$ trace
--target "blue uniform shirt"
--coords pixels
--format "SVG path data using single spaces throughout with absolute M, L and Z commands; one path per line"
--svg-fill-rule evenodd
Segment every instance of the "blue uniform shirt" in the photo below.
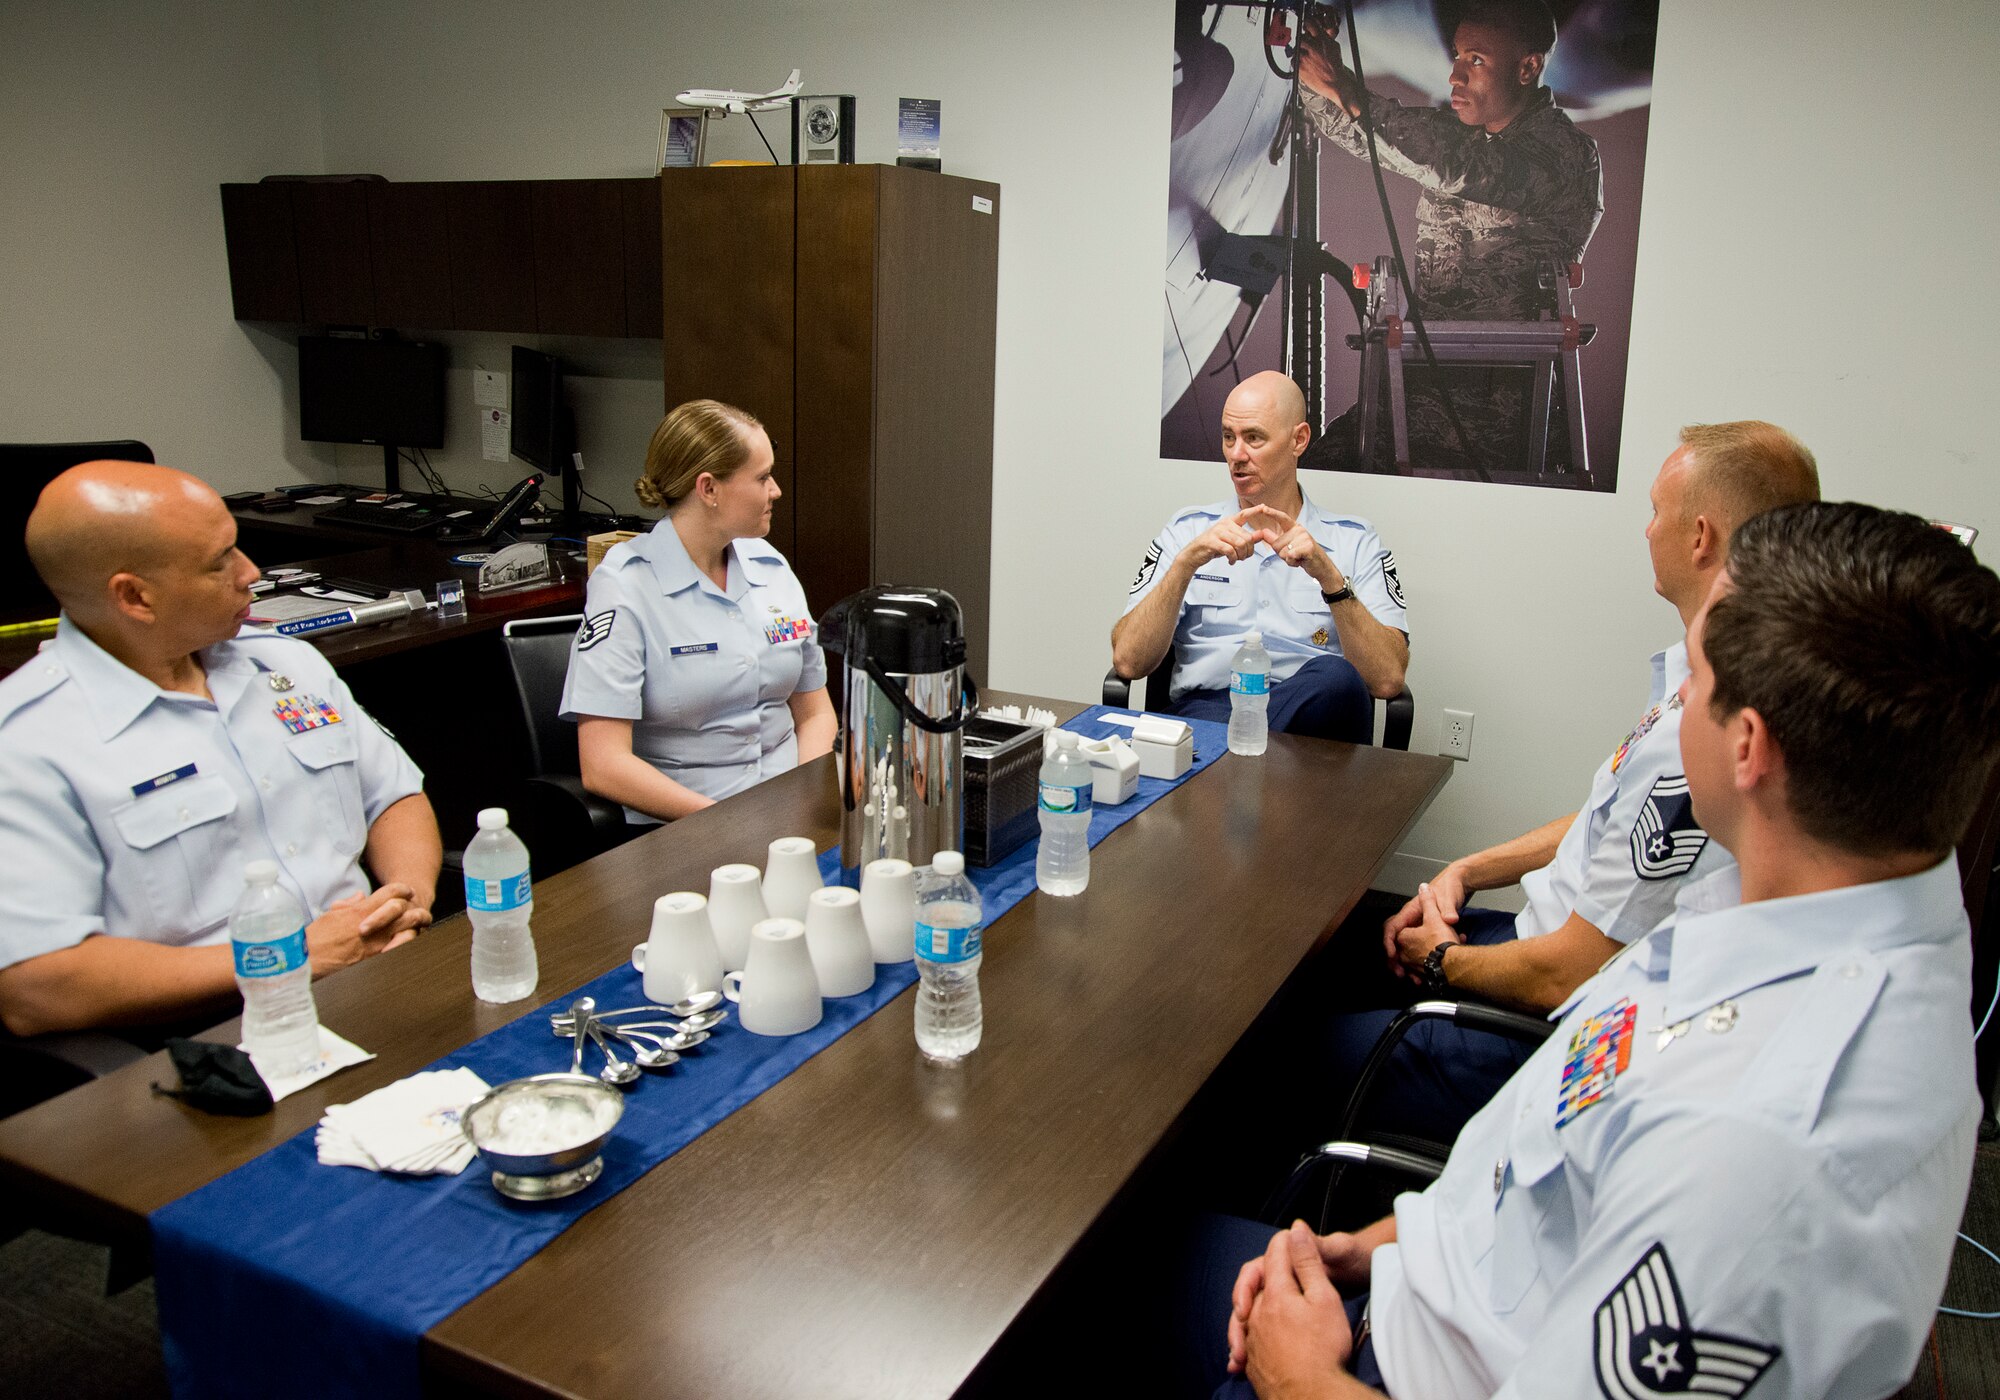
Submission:
M 1909 878 L 1739 906 L 1734 868 L 1684 890 L 1675 914 L 1586 983 L 1560 1013 L 1560 1027 L 1462 1133 L 1438 1182 L 1396 1202 L 1397 1242 L 1374 1253 L 1371 1305 L 1376 1355 L 1391 1393 L 1425 1398 L 1647 1397 L 1671 1393 L 1871 1400 L 1898 1390 L 1913 1370 L 1941 1297 L 1970 1178 L 1980 1104 L 1974 1085 L 1969 932 L 1954 859 Z
M 1681 716 L 1678 690 L 1690 671 L 1684 642 L 1653 656 L 1649 711 L 1595 774 L 1589 796 L 1565 834 L 1551 863 L 1520 880 L 1527 904 L 1515 922 L 1516 935 L 1522 939 L 1551 932 L 1575 912 L 1615 941 L 1627 944 L 1646 933 L 1671 912 L 1680 885 L 1734 866 L 1733 858 L 1696 824 L 1689 801 L 1678 739 Z
M 289 888 L 314 918 L 338 899 L 370 889 L 358 862 L 372 823 L 393 803 L 422 790 L 422 775 L 396 743 L 357 704 L 326 658 L 308 642 L 247 634 L 201 652 L 213 700 L 163 690 L 104 652 L 65 617 L 50 645 L 0 684 L 0 911 L 0 967 L 72 946 L 94 932 L 179 946 L 222 942 L 249 861 L 275 859 Z
M 1199 568 L 1185 595 L 1174 637 L 1176 660 L 1170 691 L 1175 700 L 1191 690 L 1226 690 L 1230 683 L 1230 663 L 1248 630 L 1260 630 L 1272 663 L 1271 680 L 1282 683 L 1315 657 L 1342 654 L 1339 637 L 1318 583 L 1302 569 L 1282 562 L 1267 545 L 1259 544 L 1254 558 L 1233 564 L 1220 556 Z M 1366 520 L 1322 513 L 1302 491 L 1301 522 L 1326 551 L 1363 605 L 1384 625 L 1408 632 L 1403 591 L 1393 558 Z M 1150 545 L 1134 580 L 1125 609 L 1128 615 L 1155 587 L 1161 565 L 1221 519 L 1240 513 L 1234 498 L 1177 512 Z
M 738 538 L 728 549 L 727 587 L 721 590 L 695 566 L 668 518 L 646 534 L 613 548 L 589 579 L 585 623 L 574 642 L 560 711 L 565 720 L 591 716 L 633 720 L 633 751 L 693 791 L 718 800 L 797 765 L 796 735 L 788 702 L 792 694 L 825 688 L 826 668 L 802 586 L 780 553 L 762 539 Z M 654 818 L 626 809 L 630 820 L 649 822 Z

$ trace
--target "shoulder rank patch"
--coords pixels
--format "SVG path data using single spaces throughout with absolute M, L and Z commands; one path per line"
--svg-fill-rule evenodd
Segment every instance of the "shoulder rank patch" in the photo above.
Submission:
M 1652 1400 L 1656 1397 L 1685 1395 L 1742 1396 L 1781 1355 L 1781 1349 L 1725 1335 L 1694 1330 L 1688 1322 L 1684 1303 L 1664 1246 L 1656 1242 L 1605 1298 L 1595 1313 L 1595 1364 L 1600 1390 L 1608 1400 Z
M 1384 550 L 1381 562 L 1385 585 L 1390 598 L 1397 608 L 1406 608 L 1406 601 L 1396 562 L 1391 552 Z
M 1150 543 L 1128 591 L 1129 594 L 1136 594 L 1148 585 L 1152 579 L 1162 556 L 1161 547 L 1157 539 Z
M 1689 871 L 1707 844 L 1708 837 L 1695 821 L 1685 775 L 1673 774 L 1656 779 L 1634 824 L 1629 842 L 1635 874 L 1642 880 L 1656 881 L 1678 877 Z
M 1606 1010 L 1586 1018 L 1572 1034 L 1560 1079 L 1557 1127 L 1566 1125 L 1609 1093 L 1619 1075 L 1628 1067 L 1638 1007 L 1627 997 Z
M 586 652 L 610 636 L 617 613 L 615 609 L 608 609 L 597 614 L 587 617 L 578 632 L 577 647 L 578 652 Z

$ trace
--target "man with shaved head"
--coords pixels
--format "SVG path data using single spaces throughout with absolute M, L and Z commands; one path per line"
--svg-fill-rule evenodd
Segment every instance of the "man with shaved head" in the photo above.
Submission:
M 32 563 L 63 606 L 56 638 L 0 686 L 0 940 L 0 1024 L 16 1036 L 89 1027 L 166 1025 L 220 1012 L 236 989 L 227 925 L 249 861 L 271 859 L 308 912 L 307 948 L 316 976 L 405 942 L 428 922 L 442 855 L 436 823 L 415 765 L 366 713 L 315 647 L 289 638 L 239 636 L 259 571 L 236 546 L 236 525 L 217 493 L 193 476 L 150 464 L 98 461 L 68 469 L 43 491 L 26 528 Z
M 1553 1010 L 1611 956 L 1666 917 L 1681 886 L 1728 865 L 1728 852 L 1710 842 L 1691 811 L 1679 744 L 1681 710 L 1678 692 L 1689 666 L 1685 641 L 1653 656 L 1650 707 L 1597 772 L 1583 808 L 1518 838 L 1452 862 L 1384 925 L 1389 965 L 1431 991 L 1452 990 L 1540 1014 Z M 1685 631 L 1726 563 L 1729 538 L 1739 524 L 1780 505 L 1817 501 L 1820 489 L 1813 455 L 1792 435 L 1767 422 L 1749 421 L 1685 427 L 1651 489 L 1652 514 L 1645 532 L 1657 592 L 1676 607 Z M 1530 1053 L 1533 1047 L 1446 1021 L 1419 1022 L 1383 1067 L 1372 1127 L 1448 1142 Z M 1395 1011 L 1377 1010 L 1332 1018 L 1329 1102 L 1334 1112 Z M 1472 893 L 1519 884 L 1527 904 L 1519 915 L 1467 907 Z
M 1229 396 L 1222 411 L 1223 445 L 1234 497 L 1176 513 L 1152 542 L 1134 579 L 1124 614 L 1112 631 L 1113 668 L 1126 679 L 1146 676 L 1174 649 L 1171 696 L 1176 713 L 1227 721 L 1231 659 L 1249 630 L 1260 630 L 1272 662 L 1269 720 L 1271 730 L 1365 743 L 1372 737 L 1372 697 L 1391 698 L 1402 691 L 1409 652 L 1403 593 L 1393 557 L 1365 520 L 1323 513 L 1303 494 L 1297 464 L 1311 437 L 1301 390 L 1287 376 L 1267 370 L 1242 381 Z

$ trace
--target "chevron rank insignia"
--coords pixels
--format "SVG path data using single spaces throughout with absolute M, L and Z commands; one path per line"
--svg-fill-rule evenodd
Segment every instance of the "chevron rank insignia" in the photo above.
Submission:
M 1150 544 L 1127 593 L 1134 594 L 1139 592 L 1149 584 L 1155 572 L 1162 555 L 1162 548 L 1156 539 Z
M 1406 601 L 1396 562 L 1391 552 L 1384 551 L 1382 558 L 1382 569 L 1386 588 L 1393 603 L 1399 608 L 1406 608 Z
M 1595 1369 L 1602 1394 L 1610 1400 L 1652 1400 L 1656 1397 L 1694 1395 L 1728 1397 L 1745 1395 L 1781 1354 L 1781 1349 L 1721 1334 L 1696 1331 L 1689 1324 L 1680 1289 L 1663 1245 L 1655 1243 L 1602 1302 L 1595 1314 Z
M 616 609 L 609 609 L 598 614 L 587 617 L 578 633 L 577 650 L 584 653 L 610 636 L 616 616 Z
M 1635 822 L 1629 841 L 1635 874 L 1641 879 L 1657 881 L 1681 876 L 1692 868 L 1709 839 L 1695 821 L 1685 775 L 1675 774 L 1656 779 Z

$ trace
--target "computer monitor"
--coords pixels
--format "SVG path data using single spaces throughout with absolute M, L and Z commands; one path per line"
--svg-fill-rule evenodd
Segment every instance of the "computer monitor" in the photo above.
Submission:
M 399 489 L 397 449 L 443 447 L 445 439 L 445 383 L 446 353 L 444 345 L 377 338 L 303 335 L 298 342 L 300 433 L 302 440 L 383 446 L 387 489 Z
M 516 345 L 512 347 L 510 452 L 548 475 L 560 475 L 564 515 L 575 518 L 581 510 L 579 484 L 573 458 L 575 448 L 574 425 L 564 391 L 562 367 L 558 360 L 542 352 Z

